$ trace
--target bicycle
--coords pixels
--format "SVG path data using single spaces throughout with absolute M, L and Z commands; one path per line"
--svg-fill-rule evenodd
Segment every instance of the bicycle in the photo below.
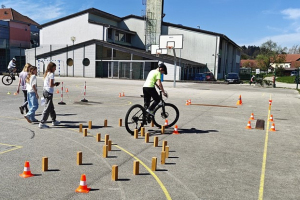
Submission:
M 127 131 L 132 135 L 134 134 L 134 130 L 136 129 L 140 131 L 142 127 L 143 127 L 152 121 L 156 126 L 160 128 L 164 125 L 166 129 L 167 128 L 172 126 L 178 121 L 179 117 L 179 111 L 177 107 L 173 104 L 169 103 L 166 103 L 162 96 L 162 92 L 160 89 L 160 102 L 158 106 L 154 109 L 153 114 L 153 115 L 149 114 L 143 106 L 139 104 L 136 104 L 130 107 L 126 114 L 125 119 L 125 126 Z M 166 125 L 165 124 L 165 119 L 168 119 L 168 125 Z
M 20 75 L 16 72 L 14 73 L 10 72 L 6 72 L 8 73 L 3 73 L 2 82 L 3 84 L 7 86 L 12 84 L 14 80 L 16 80 L 15 76 L 17 75 L 18 76 Z

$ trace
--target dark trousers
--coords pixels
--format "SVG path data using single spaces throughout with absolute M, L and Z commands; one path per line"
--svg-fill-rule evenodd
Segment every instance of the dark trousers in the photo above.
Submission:
M 160 97 L 157 92 L 155 88 L 153 87 L 143 87 L 144 101 L 144 105 L 145 109 L 154 110 L 154 108 L 158 105 L 160 101 Z M 149 106 L 151 101 L 151 97 L 152 97 L 154 101 L 153 102 L 151 105 L 152 106 Z
M 45 97 L 45 102 L 44 109 L 42 115 L 41 123 L 45 123 L 47 120 L 49 116 L 50 113 L 50 116 L 53 122 L 56 120 L 56 113 L 54 109 L 53 100 L 53 94 L 48 92 L 45 89 L 43 92 L 44 99 Z
M 24 99 L 24 103 L 21 107 L 26 109 L 26 112 L 28 112 L 28 106 L 27 108 L 28 103 L 27 98 L 27 90 L 21 90 L 23 91 Z

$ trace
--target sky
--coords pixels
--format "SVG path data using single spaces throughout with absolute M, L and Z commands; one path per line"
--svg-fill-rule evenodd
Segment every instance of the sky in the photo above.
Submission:
M 166 15 L 163 20 L 167 22 L 200 29 L 226 35 L 230 39 L 240 46 L 247 46 L 251 45 L 258 46 L 269 40 L 271 40 L 280 46 L 290 48 L 296 45 L 300 46 L 300 5 L 299 0 L 183 0 L 164 0 L 164 12 Z M 38 23 L 42 24 L 91 8 L 95 8 L 119 17 L 124 17 L 128 15 L 134 15 L 141 16 L 146 7 L 142 4 L 145 0 L 65 0 L 1 0 L 0 4 L 8 8 L 12 8 L 20 13 L 29 17 Z

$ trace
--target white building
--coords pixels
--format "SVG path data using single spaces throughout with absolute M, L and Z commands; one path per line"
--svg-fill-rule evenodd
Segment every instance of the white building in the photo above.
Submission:
M 58 67 L 56 73 L 62 76 L 91 77 L 104 77 L 138 79 L 145 79 L 150 70 L 157 67 L 157 62 L 164 62 L 168 67 L 168 74 L 163 78 L 166 80 L 174 80 L 174 59 L 173 52 L 169 50 L 167 55 L 159 55 L 159 57 L 150 53 L 146 46 L 147 27 L 145 18 L 137 16 L 131 15 L 121 18 L 99 10 L 94 8 L 91 8 L 47 23 L 40 26 L 40 47 L 32 49 L 26 50 L 26 61 L 37 66 L 40 73 L 44 73 L 46 65 L 51 61 L 55 62 Z M 205 72 L 212 72 L 217 79 L 223 79 L 225 74 L 232 72 L 239 72 L 240 54 L 240 47 L 224 35 L 203 30 L 164 22 L 161 22 L 161 35 L 175 35 L 179 34 L 183 35 L 183 49 L 176 49 L 177 65 L 176 80 L 184 80 L 193 79 L 194 73 Z

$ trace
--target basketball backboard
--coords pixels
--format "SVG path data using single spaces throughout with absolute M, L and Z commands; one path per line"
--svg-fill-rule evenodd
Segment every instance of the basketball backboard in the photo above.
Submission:
M 172 48 L 177 49 L 182 49 L 183 47 L 183 35 L 179 34 L 177 35 L 160 35 L 159 44 L 159 48 L 162 49 L 168 49 Z
M 151 45 L 151 54 L 167 54 L 167 49 L 161 49 L 160 50 L 159 45 Z

